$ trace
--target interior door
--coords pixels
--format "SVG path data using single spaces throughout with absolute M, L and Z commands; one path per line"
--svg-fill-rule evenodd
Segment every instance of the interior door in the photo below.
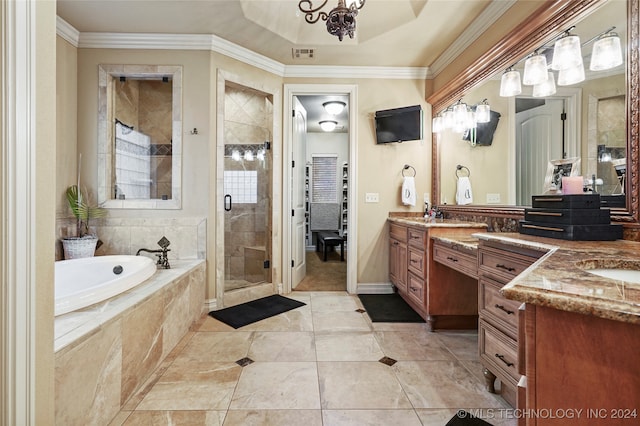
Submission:
M 531 205 L 531 195 L 542 194 L 549 160 L 563 159 L 563 123 L 561 116 L 564 110 L 564 99 L 547 99 L 545 104 L 516 114 L 516 199 L 517 205 Z
M 292 288 L 295 288 L 306 275 L 305 244 L 306 221 L 305 210 L 306 212 L 305 187 L 306 141 L 307 123 L 307 116 L 306 111 L 296 96 L 293 100 L 294 107 L 292 125 L 292 159 L 293 163 L 291 180 L 292 184 L 291 189 L 291 203 L 293 216 L 291 221 L 292 251 Z

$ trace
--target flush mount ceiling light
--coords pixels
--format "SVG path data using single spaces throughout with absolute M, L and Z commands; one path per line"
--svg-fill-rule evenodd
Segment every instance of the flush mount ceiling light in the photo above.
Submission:
M 337 122 L 332 120 L 324 120 L 319 122 L 319 124 L 323 131 L 327 132 L 331 132 L 332 131 L 336 128 L 337 124 Z
M 610 69 L 622 64 L 623 62 L 621 44 L 618 34 L 614 32 L 607 32 L 599 37 L 594 43 L 591 57 L 590 68 L 591 71 L 601 71 Z
M 346 103 L 341 101 L 329 101 L 322 104 L 325 110 L 330 114 L 335 116 L 341 113 L 346 106 Z
M 314 7 L 311 0 L 301 0 L 298 5 L 300 11 L 305 13 L 305 21 L 312 24 L 321 20 L 326 21 L 327 31 L 331 34 L 337 36 L 341 42 L 346 34 L 353 39 L 356 27 L 356 17 L 359 11 L 364 5 L 366 0 L 338 0 L 338 5 L 328 13 L 320 10 L 328 3 L 328 0 L 324 0 L 319 7 Z M 317 12 L 317 15 L 313 15 Z

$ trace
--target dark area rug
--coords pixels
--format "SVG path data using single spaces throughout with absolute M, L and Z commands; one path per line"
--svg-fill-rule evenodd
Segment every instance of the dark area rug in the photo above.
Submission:
M 479 418 L 478 418 L 463 410 L 459 410 L 446 424 L 445 426 L 492 426 L 491 424 Z
M 358 294 L 359 297 L 372 322 L 425 322 L 401 297 L 398 293 L 390 294 Z
M 218 320 L 227 324 L 236 329 L 247 325 L 279 314 L 305 305 L 305 303 L 278 295 L 272 295 L 266 297 L 223 309 L 209 312 L 210 316 Z

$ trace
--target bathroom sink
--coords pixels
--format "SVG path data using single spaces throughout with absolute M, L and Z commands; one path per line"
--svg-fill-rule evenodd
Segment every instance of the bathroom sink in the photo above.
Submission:
M 640 270 L 635 270 L 619 268 L 598 268 L 594 269 L 585 269 L 586 272 L 610 279 L 623 281 L 633 283 L 640 284 Z

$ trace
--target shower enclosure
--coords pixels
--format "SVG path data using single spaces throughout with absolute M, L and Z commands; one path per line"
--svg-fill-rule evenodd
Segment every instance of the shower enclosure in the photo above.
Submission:
M 224 145 L 223 194 L 219 197 L 224 207 L 224 292 L 234 291 L 272 282 L 271 248 L 272 220 L 272 161 L 271 140 L 273 116 L 273 104 L 270 96 L 249 88 L 227 83 L 225 88 L 224 111 Z

